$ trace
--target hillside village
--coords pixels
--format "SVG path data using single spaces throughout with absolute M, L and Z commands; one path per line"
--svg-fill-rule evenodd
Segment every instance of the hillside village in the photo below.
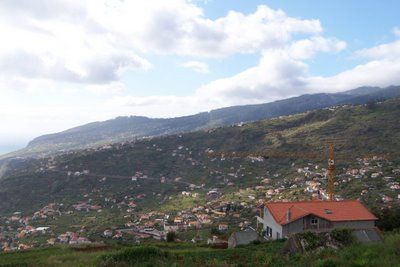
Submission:
M 210 171 L 211 175 L 219 174 L 223 178 L 216 188 L 208 188 L 203 184 L 193 184 L 185 181 L 183 177 L 160 177 L 158 183 L 178 184 L 181 190 L 163 199 L 163 203 L 190 203 L 186 205 L 170 205 L 160 210 L 141 209 L 141 203 L 152 197 L 161 197 L 161 194 L 149 196 L 145 194 L 126 195 L 119 199 L 108 197 L 101 184 L 108 180 L 119 179 L 123 177 L 93 175 L 99 184 L 82 195 L 80 199 L 71 205 L 63 203 L 50 203 L 30 215 L 15 211 L 10 217 L 1 217 L 0 240 L 3 251 L 28 249 L 35 246 L 62 244 L 87 244 L 94 242 L 124 241 L 129 242 L 144 242 L 148 239 L 164 240 L 168 232 L 173 231 L 182 234 L 182 242 L 227 242 L 215 238 L 215 233 L 223 234 L 250 227 L 257 228 L 255 217 L 260 211 L 262 204 L 269 201 L 285 201 L 316 199 L 326 199 L 326 168 L 321 164 L 309 162 L 301 166 L 293 163 L 289 166 L 290 174 L 284 177 L 279 173 L 267 173 L 263 176 L 255 176 L 253 186 L 235 190 L 235 180 L 242 176 L 252 176 L 242 167 L 229 169 L 228 174 L 218 170 Z M 382 208 L 400 204 L 400 167 L 381 157 L 375 156 L 371 158 L 356 159 L 351 165 L 338 171 L 337 175 L 336 188 L 345 194 L 336 194 L 336 199 L 340 200 L 346 197 L 358 198 L 365 202 L 381 203 Z M 84 225 L 75 225 L 73 229 L 67 229 L 61 232 L 52 225 L 62 218 L 79 218 L 82 222 L 88 218 L 100 216 L 109 209 L 121 219 L 120 224 L 103 224 L 91 229 Z M 180 146 L 171 152 L 171 156 L 187 160 L 193 165 L 202 165 L 201 161 L 192 158 L 190 149 Z M 138 170 L 133 176 L 127 178 L 132 185 L 140 186 L 141 182 L 152 178 Z M 64 168 L 65 175 L 76 177 L 91 176 L 91 171 Z M 38 168 L 39 172 L 53 171 L 58 168 L 55 159 L 50 159 L 45 166 Z M 262 164 L 265 158 L 249 156 L 245 159 L 251 164 Z M 233 160 L 223 156 L 210 158 L 211 162 Z M 156 145 L 146 147 L 159 151 Z M 204 153 L 209 153 L 211 149 L 207 149 Z M 351 193 L 345 190 L 351 187 Z M 97 196 L 96 202 L 91 198 Z M 110 149 L 110 147 L 104 147 L 100 149 Z M 377 187 L 380 193 L 376 194 Z
M 356 118 L 368 115 L 371 111 L 364 107 L 343 105 L 254 123 L 236 125 L 191 133 L 111 144 L 85 150 L 65 152 L 43 159 L 21 159 L 7 168 L 11 178 L 0 180 L 7 189 L 0 206 L 3 212 L 0 218 L 0 234 L 1 250 L 7 251 L 62 244 L 121 243 L 129 244 L 165 240 L 168 232 L 176 232 L 178 240 L 188 243 L 211 244 L 226 243 L 231 234 L 241 230 L 254 229 L 265 236 L 256 219 L 262 210 L 265 203 L 327 199 L 327 159 L 321 151 L 321 142 L 317 139 L 333 126 L 344 131 L 358 132 L 358 128 L 341 125 L 341 117 L 350 114 Z M 384 151 L 374 150 L 373 144 L 362 141 L 358 153 L 350 153 L 346 146 L 359 145 L 354 139 L 345 144 L 338 144 L 337 153 L 338 158 L 335 176 L 335 200 L 357 199 L 375 211 L 394 208 L 400 206 L 400 163 L 392 150 L 395 146 L 383 145 Z M 379 115 L 372 120 L 369 132 L 375 134 L 374 128 L 383 127 L 379 116 L 385 116 L 385 121 L 396 120 L 396 101 L 388 101 L 380 104 Z M 309 127 L 316 129 L 309 133 Z M 304 130 L 308 137 L 302 137 Z M 301 137 L 293 137 L 293 132 Z M 344 154 L 346 159 L 340 158 Z

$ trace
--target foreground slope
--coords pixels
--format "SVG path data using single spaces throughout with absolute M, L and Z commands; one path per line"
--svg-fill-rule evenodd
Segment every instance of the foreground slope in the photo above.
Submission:
M 11 253 L 0 253 L 0 266 L 39 266 L 43 267 L 58 266 L 185 266 L 305 266 L 398 266 L 400 259 L 399 251 L 400 238 L 399 234 L 392 233 L 386 235 L 384 243 L 365 245 L 356 244 L 345 247 L 339 250 L 328 248 L 319 249 L 303 254 L 297 254 L 290 256 L 282 255 L 282 249 L 284 245 L 282 241 L 248 245 L 238 248 L 224 250 L 190 244 L 177 243 L 173 244 L 159 243 L 151 247 L 143 246 L 134 246 L 130 248 L 118 246 L 78 247 L 67 248 L 63 247 L 58 247 Z M 105 259 L 115 259 L 106 261 Z

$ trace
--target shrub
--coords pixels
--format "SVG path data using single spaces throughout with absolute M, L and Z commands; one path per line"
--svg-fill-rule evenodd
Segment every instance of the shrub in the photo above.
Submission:
M 256 245 L 262 244 L 261 243 L 261 241 L 259 240 L 255 240 L 250 243 Z
M 305 242 L 305 246 L 304 248 L 306 251 L 313 250 L 317 248 L 321 245 L 321 241 L 320 239 L 315 233 L 311 232 L 304 232 L 297 234 L 297 235 L 299 239 L 304 241 Z
M 377 226 L 381 229 L 387 231 L 391 231 L 395 229 L 400 229 L 400 209 L 399 205 L 389 209 L 388 208 L 380 210 L 374 213 L 377 215 L 378 219 Z
M 173 231 L 171 231 L 167 233 L 166 238 L 167 242 L 174 242 L 176 238 L 176 233 Z
M 344 245 L 350 245 L 354 243 L 355 241 L 355 239 L 353 235 L 352 234 L 352 230 L 348 229 L 334 229 L 331 233 L 331 237 L 336 241 Z
M 210 231 L 211 235 L 220 235 L 221 233 L 217 228 L 213 227 L 213 229 L 212 227 Z
M 324 260 L 319 260 L 317 266 L 320 267 L 334 267 L 338 266 L 336 262 L 334 261 L 336 260 L 330 259 L 322 259 Z

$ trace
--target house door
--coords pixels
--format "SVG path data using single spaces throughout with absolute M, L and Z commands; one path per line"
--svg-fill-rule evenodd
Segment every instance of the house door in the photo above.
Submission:
M 278 232 L 276 232 L 276 239 L 280 239 L 280 233 Z

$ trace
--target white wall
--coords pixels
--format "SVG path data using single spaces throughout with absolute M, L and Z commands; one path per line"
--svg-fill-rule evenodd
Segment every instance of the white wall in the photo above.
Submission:
M 282 237 L 282 226 L 276 222 L 272 215 L 267 208 L 268 207 L 264 207 L 263 222 L 263 230 L 266 230 L 268 225 L 272 230 L 272 239 L 277 239 L 277 234 L 278 232 L 281 239 Z

